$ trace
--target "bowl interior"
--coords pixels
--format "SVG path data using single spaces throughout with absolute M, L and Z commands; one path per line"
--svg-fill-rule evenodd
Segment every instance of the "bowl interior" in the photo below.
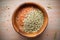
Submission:
M 46 27 L 48 22 L 48 18 L 46 10 L 40 5 L 33 3 L 25 3 L 21 5 L 17 8 L 12 17 L 12 23 L 15 30 L 20 34 L 27 37 L 35 37 L 43 32 Z M 23 9 L 24 8 L 29 7 L 32 6 L 35 8 L 37 8 L 43 12 L 44 20 L 44 22 L 42 26 L 38 32 L 32 33 L 26 33 L 21 31 L 18 26 L 16 22 L 16 16 L 19 14 L 17 13 Z

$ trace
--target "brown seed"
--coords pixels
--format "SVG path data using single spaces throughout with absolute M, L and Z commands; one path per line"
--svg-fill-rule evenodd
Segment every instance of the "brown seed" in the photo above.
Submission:
M 10 9 L 9 7 L 8 9 Z

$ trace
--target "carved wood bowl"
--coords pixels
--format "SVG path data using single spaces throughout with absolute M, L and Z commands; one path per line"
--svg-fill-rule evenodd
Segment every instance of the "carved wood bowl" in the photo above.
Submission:
M 15 30 L 17 32 L 23 36 L 31 38 L 35 37 L 39 35 L 44 31 L 47 26 L 48 22 L 48 16 L 46 11 L 43 6 L 37 4 L 32 2 L 26 2 L 28 3 L 24 3 L 17 8 L 14 12 L 12 16 L 12 21 L 13 27 Z M 43 24 L 39 31 L 38 31 L 34 33 L 26 33 L 20 30 L 18 26 L 18 23 L 16 22 L 16 18 L 19 13 L 17 12 L 20 12 L 23 8 L 27 7 L 31 6 L 32 6 L 37 8 L 43 12 L 44 20 Z M 19 20 L 20 20 L 20 19 L 19 18 Z

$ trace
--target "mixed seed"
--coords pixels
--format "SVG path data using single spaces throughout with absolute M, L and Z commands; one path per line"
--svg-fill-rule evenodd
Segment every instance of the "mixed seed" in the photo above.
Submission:
M 23 20 L 24 24 L 22 30 L 23 28 L 23 31 L 27 33 L 31 33 L 36 32 L 42 27 L 44 19 L 43 13 L 38 9 L 32 9 L 32 10 L 27 13 L 29 14 L 26 14 L 26 18 Z

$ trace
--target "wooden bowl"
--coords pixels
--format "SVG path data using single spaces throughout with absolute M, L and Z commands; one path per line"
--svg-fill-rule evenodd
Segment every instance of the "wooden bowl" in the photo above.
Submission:
M 46 11 L 42 6 L 35 3 L 29 2 L 28 3 L 24 3 L 17 8 L 13 14 L 12 19 L 12 23 L 15 30 L 17 32 L 23 36 L 28 37 L 32 37 L 30 38 L 38 36 L 40 34 L 44 31 L 47 26 L 48 22 L 48 16 Z M 26 33 L 21 31 L 18 26 L 16 22 L 16 15 L 17 17 L 19 10 L 20 12 L 22 8 L 27 7 L 29 6 L 32 6 L 37 8 L 41 10 L 43 12 L 44 20 L 43 24 L 39 31 L 35 33 Z

